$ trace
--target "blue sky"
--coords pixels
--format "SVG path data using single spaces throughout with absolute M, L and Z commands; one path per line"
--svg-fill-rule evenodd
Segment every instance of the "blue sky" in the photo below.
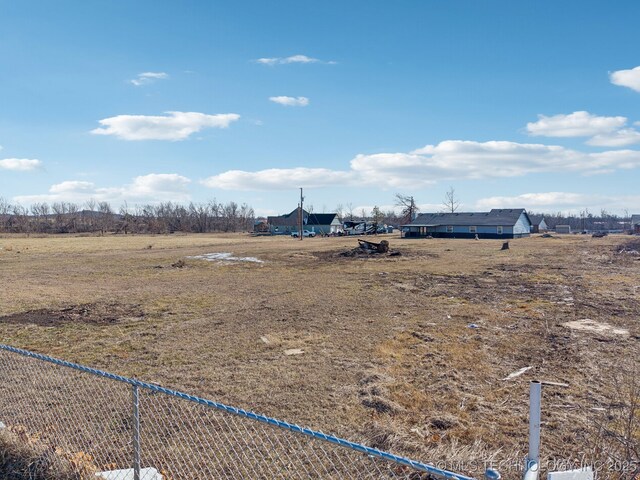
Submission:
M 395 192 L 414 196 L 423 211 L 441 210 L 445 192 L 453 187 L 464 211 L 517 206 L 538 212 L 581 211 L 640 212 L 640 54 L 640 2 L 634 1 L 365 1 L 228 1 L 0 1 L 0 196 L 13 203 L 110 201 L 114 206 L 166 201 L 203 202 L 213 199 L 251 204 L 258 214 L 284 213 L 296 207 L 299 186 L 315 211 L 333 211 L 338 204 L 353 206 L 355 210 L 393 207 Z

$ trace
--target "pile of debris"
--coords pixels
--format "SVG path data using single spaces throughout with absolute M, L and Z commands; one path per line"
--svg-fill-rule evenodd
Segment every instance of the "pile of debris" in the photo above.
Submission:
M 377 243 L 361 239 L 358 239 L 359 245 L 358 247 L 340 254 L 341 256 L 350 257 L 366 257 L 374 255 L 383 256 L 400 256 L 402 252 L 396 251 L 391 251 L 389 248 L 389 242 L 386 240 L 382 240 L 381 242 Z
M 640 255 L 640 240 L 632 240 L 616 247 L 615 252 L 618 254 Z

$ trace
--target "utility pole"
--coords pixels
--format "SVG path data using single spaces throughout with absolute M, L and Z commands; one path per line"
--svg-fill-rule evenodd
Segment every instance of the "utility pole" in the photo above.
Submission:
M 303 240 L 303 203 L 304 199 L 303 194 L 303 189 L 301 186 L 300 191 L 300 199 L 298 217 L 298 234 L 299 240 Z

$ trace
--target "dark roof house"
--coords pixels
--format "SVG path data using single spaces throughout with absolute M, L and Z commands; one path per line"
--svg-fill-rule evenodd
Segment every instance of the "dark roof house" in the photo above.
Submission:
M 342 224 L 337 213 L 329 213 L 313 214 L 314 213 L 308 215 L 306 226 L 307 229 L 320 234 L 332 234 L 342 231 Z
M 528 215 L 532 223 L 532 228 L 531 232 L 536 233 L 545 232 L 549 230 L 549 228 L 545 220 L 544 215 Z
M 530 235 L 532 223 L 525 209 L 493 209 L 487 212 L 424 213 L 420 215 L 412 222 L 402 227 L 403 237 L 408 238 L 430 237 L 451 238 L 489 238 L 502 239 L 526 237 Z
M 267 221 L 271 234 L 288 234 L 298 231 L 299 216 L 300 206 L 290 213 L 279 216 L 268 216 Z M 302 209 L 303 223 L 306 223 L 306 219 L 309 214 L 306 210 Z
M 303 229 L 312 231 L 318 234 L 328 234 L 337 233 L 343 229 L 337 213 L 326 213 L 318 214 L 310 213 L 303 209 L 302 211 L 303 219 Z M 271 234 L 290 234 L 298 231 L 299 215 L 300 208 L 299 207 L 288 214 L 277 216 L 269 216 L 267 220 Z

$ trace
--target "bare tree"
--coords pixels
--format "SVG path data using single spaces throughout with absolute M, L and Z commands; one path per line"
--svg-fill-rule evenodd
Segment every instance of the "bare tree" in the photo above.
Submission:
M 12 206 L 4 197 L 0 197 L 0 225 L 3 231 L 8 231 L 8 227 L 10 223 L 10 214 Z
M 68 233 L 68 229 L 66 225 L 65 225 L 67 217 L 67 206 L 66 202 L 55 202 L 51 205 L 51 209 L 54 216 L 54 231 L 58 233 Z
M 77 232 L 78 228 L 77 224 L 78 222 L 78 218 L 79 208 L 78 204 L 72 202 L 68 202 L 66 206 L 68 219 L 68 227 L 69 231 L 73 232 Z
M 458 199 L 455 194 L 455 189 L 450 186 L 448 191 L 445 193 L 445 197 L 442 203 L 445 208 L 447 212 L 454 213 L 458 208 L 460 203 Z
M 396 193 L 395 196 L 395 205 L 402 208 L 401 213 L 402 219 L 402 223 L 409 223 L 414 220 L 416 216 L 419 209 L 415 203 L 413 196 Z
M 250 231 L 253 227 L 253 223 L 255 219 L 255 213 L 252 207 L 245 203 L 243 203 L 240 208 L 239 217 L 240 217 L 241 227 L 243 231 Z
M 402 220 L 397 214 L 394 210 L 391 209 L 383 213 L 383 222 L 389 225 L 398 225 L 400 224 Z
M 353 202 L 352 204 L 351 202 L 346 205 L 346 211 L 350 221 L 353 221 L 354 217 L 354 209 Z
M 207 231 L 209 227 L 210 219 L 210 209 L 208 204 L 198 204 L 190 203 L 188 208 L 189 210 L 189 215 L 191 218 L 192 231 L 199 233 L 203 233 Z
M 132 216 L 129 211 L 128 202 L 124 201 L 119 210 L 120 220 L 118 224 L 117 231 L 118 232 L 122 231 L 126 235 L 130 229 L 130 225 L 132 218 Z
M 32 204 L 30 208 L 32 216 L 34 221 L 32 227 L 35 232 L 41 233 L 45 233 L 49 231 L 51 225 L 49 221 L 50 207 L 45 201 L 41 203 L 36 203 Z
M 85 209 L 81 214 L 82 220 L 85 225 L 85 229 L 92 231 L 94 230 L 94 213 L 96 209 L 97 201 L 93 198 L 91 198 L 85 202 Z
M 222 213 L 224 220 L 224 225 L 223 230 L 227 232 L 230 231 L 236 231 L 238 223 L 239 207 L 237 203 L 231 201 L 224 205 Z
M 12 225 L 15 226 L 15 231 L 18 232 L 28 233 L 28 224 L 29 220 L 28 215 L 28 210 L 24 207 L 20 205 L 13 205 L 11 212 Z
M 103 234 L 110 229 L 113 224 L 113 211 L 109 202 L 103 201 L 98 203 L 98 212 L 100 213 L 99 220 L 101 233 Z
M 378 206 L 374 206 L 372 210 L 371 215 L 372 219 L 375 224 L 377 229 L 378 223 L 379 225 L 382 221 L 384 217 L 384 213 L 382 212 Z
M 0 215 L 8 215 L 11 209 L 11 205 L 10 204 L 4 197 L 0 197 Z

